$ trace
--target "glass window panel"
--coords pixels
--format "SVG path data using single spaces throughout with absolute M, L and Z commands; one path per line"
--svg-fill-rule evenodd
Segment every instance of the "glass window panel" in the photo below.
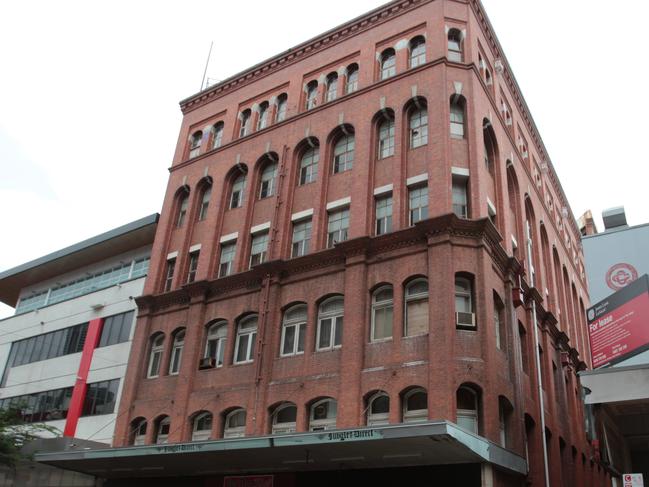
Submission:
M 428 323 L 428 299 L 422 300 L 411 301 L 407 303 L 407 335 L 415 335 L 427 333 L 429 328 Z

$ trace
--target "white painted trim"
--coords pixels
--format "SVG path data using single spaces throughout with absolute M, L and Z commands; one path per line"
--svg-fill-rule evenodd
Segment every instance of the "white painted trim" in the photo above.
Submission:
M 231 242 L 229 241 L 237 240 L 238 238 L 238 232 L 236 232 L 229 234 L 225 235 L 220 238 L 220 243 Z
M 176 251 L 169 253 L 167 256 L 167 260 L 170 260 L 176 258 L 178 255 L 178 251 Z
M 296 221 L 313 216 L 314 211 L 313 207 L 312 209 L 309 209 L 294 213 L 291 217 L 291 221 Z
M 253 234 L 259 233 L 267 230 L 270 229 L 271 223 L 270 221 L 263 223 L 255 226 L 251 228 L 250 233 Z
M 327 203 L 326 208 L 328 210 L 330 210 L 346 206 L 349 206 L 351 202 L 351 197 L 347 197 L 331 202 Z
M 515 237 L 513 236 L 515 235 L 511 235 L 511 239 L 514 246 L 514 247 L 519 248 L 518 243 Z
M 380 187 L 374 189 L 374 193 L 372 193 L 376 196 L 392 192 L 393 190 L 393 184 L 389 184 L 384 186 Z
M 408 178 L 406 182 L 406 186 L 412 186 L 422 182 L 427 182 L 428 180 L 428 173 L 424 173 L 419 175 Z
M 497 215 L 496 207 L 495 206 L 488 197 L 487 199 L 487 204 L 489 212 L 490 210 L 490 215 Z
M 189 253 L 194 253 L 192 252 L 200 251 L 201 249 L 201 244 L 199 243 L 194 245 L 189 248 Z
M 470 172 L 468 168 L 464 168 L 458 167 L 453 166 L 451 171 L 452 175 L 466 177 L 468 178 L 470 176 Z

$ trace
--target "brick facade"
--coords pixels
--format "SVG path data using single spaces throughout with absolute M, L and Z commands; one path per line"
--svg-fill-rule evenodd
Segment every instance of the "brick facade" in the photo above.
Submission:
M 145 295 L 139 299 L 140 313 L 129 367 L 115 439 L 116 446 L 130 444 L 136 417 L 148 421 L 145 443 L 155 443 L 157 419 L 170 416 L 169 442 L 191 441 L 193 417 L 202 410 L 213 414 L 212 438 L 222 438 L 226 413 L 241 407 L 246 411 L 245 435 L 270 434 L 273 408 L 289 400 L 297 406 L 296 431 L 308 431 L 310 405 L 326 396 L 337 401 L 336 428 L 366 425 L 368 398 L 381 390 L 390 398 L 389 423 L 402 422 L 404 395 L 415 386 L 427 390 L 428 418 L 456 421 L 456 390 L 465 384 L 478 394 L 478 434 L 500 444 L 503 419 L 507 447 L 524 457 L 527 441 L 532 485 L 543 485 L 543 467 L 532 307 L 537 309 L 552 485 L 592 485 L 607 481 L 585 437 L 577 370 L 588 365 L 584 310 L 588 303 L 579 232 L 552 165 L 481 5 L 477 1 L 401 0 L 386 5 L 181 102 L 184 115 L 156 237 Z M 344 296 L 342 347 L 317 351 L 318 305 L 333 295 Z M 428 281 L 428 333 L 404 337 L 405 288 L 416 277 Z M 283 357 L 280 352 L 284 311 L 300 302 L 307 308 L 303 353 Z M 384 285 L 393 286 L 392 338 L 372 341 L 372 292 Z M 207 326 L 217 320 L 228 323 L 223 367 L 198 370 L 206 349 Z M 235 339 L 241 318 L 257 314 L 256 344 L 251 363 L 235 363 Z M 475 329 L 457 327 L 455 278 L 465 275 L 471 284 Z M 349 210 L 348 239 L 328 249 L 328 220 L 335 207 Z M 392 196 L 391 232 L 376 236 L 375 203 L 378 194 Z M 292 258 L 293 223 L 311 220 L 311 238 L 307 255 Z M 427 184 L 427 219 L 411 226 L 409 191 Z M 337 142 L 354 134 L 353 168 L 334 173 Z M 420 109 L 428 113 L 427 143 L 413 149 L 411 116 Z M 257 229 L 268 234 L 266 262 L 249 269 L 252 239 Z M 151 338 L 160 332 L 165 338 L 159 377 L 149 378 Z M 306 151 L 318 147 L 317 178 L 301 185 L 300 162 Z M 453 180 L 466 184 L 468 220 L 453 215 Z M 380 124 L 387 118 L 394 120 L 393 154 L 380 158 Z M 237 242 L 232 275 L 218 278 L 222 243 Z M 168 374 L 175 332 L 185 330 L 179 374 Z M 425 37 L 425 61 L 411 68 L 409 42 L 419 36 Z M 380 58 L 387 48 L 394 48 L 396 75 L 381 80 Z M 269 164 L 277 164 L 270 197 L 260 198 L 262 173 Z M 232 188 L 237 177 L 246 174 L 242 205 L 232 209 Z M 452 105 L 461 106 L 463 135 L 451 135 Z M 526 260 L 526 221 L 531 225 L 534 277 Z M 335 101 L 327 101 L 326 80 L 331 73 L 339 74 Z M 358 65 L 358 89 L 346 93 L 351 65 Z M 460 32 L 461 59 L 449 52 L 449 37 Z M 497 339 L 494 292 L 502 302 L 502 328 Z M 195 281 L 188 283 L 190 253 L 199 251 Z M 316 105 L 307 110 L 308 85 L 317 80 Z M 286 119 L 276 121 L 281 97 L 287 96 Z M 165 293 L 169 259 L 175 259 L 174 274 Z M 208 186 L 211 190 L 207 212 L 200 210 Z M 266 127 L 258 122 L 268 102 Z M 241 130 L 249 109 L 249 130 Z M 524 304 L 517 302 L 521 287 Z

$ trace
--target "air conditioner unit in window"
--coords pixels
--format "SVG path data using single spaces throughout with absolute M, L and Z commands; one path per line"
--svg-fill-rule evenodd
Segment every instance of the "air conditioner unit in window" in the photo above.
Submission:
M 456 312 L 456 325 L 461 327 L 470 328 L 476 328 L 475 318 L 475 314 L 467 312 Z
M 199 370 L 203 370 L 208 369 L 215 368 L 216 364 L 216 362 L 215 358 L 209 357 L 205 357 L 200 360 L 199 365 Z

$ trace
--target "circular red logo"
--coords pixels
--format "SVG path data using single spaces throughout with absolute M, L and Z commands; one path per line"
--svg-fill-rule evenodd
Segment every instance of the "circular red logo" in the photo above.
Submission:
M 611 267 L 606 274 L 606 282 L 609 288 L 615 291 L 619 290 L 638 278 L 638 272 L 633 265 L 626 263 L 618 263 Z

